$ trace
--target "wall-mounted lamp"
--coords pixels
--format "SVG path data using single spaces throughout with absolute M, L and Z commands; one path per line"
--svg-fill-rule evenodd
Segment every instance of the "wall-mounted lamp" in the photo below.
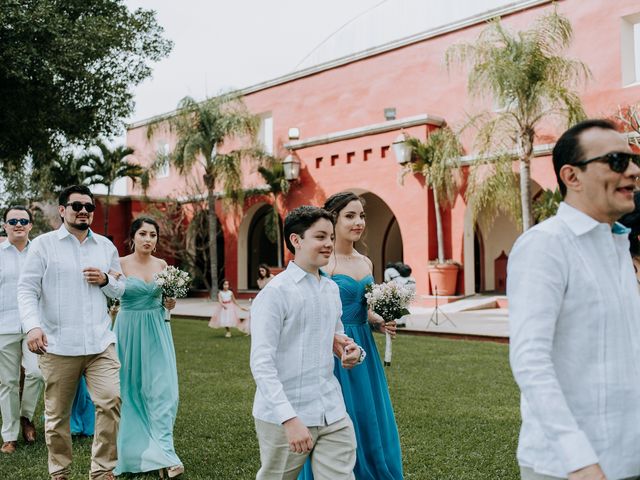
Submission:
M 288 129 L 288 136 L 289 140 L 298 140 L 300 137 L 300 132 L 298 128 L 296 127 L 292 127 Z
M 300 173 L 300 169 L 301 163 L 295 152 L 291 152 L 282 162 L 284 173 L 285 179 L 289 181 L 294 181 L 299 179 Z
M 407 144 L 406 139 L 406 134 L 400 133 L 392 144 L 393 149 L 396 159 L 399 164 L 404 164 L 411 161 L 412 151 L 411 147 Z
M 386 107 L 388 108 L 384 108 L 384 116 L 386 121 L 395 120 L 396 118 L 396 108 L 394 107 Z

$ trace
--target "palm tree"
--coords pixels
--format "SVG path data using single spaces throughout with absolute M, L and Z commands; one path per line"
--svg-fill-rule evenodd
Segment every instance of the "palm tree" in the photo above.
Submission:
M 70 185 L 84 184 L 88 175 L 90 169 L 89 160 L 85 155 L 77 155 L 72 152 L 64 152 L 57 156 L 51 163 L 48 169 L 48 179 L 54 193 L 58 193 L 63 189 Z
M 475 43 L 465 43 L 452 46 L 446 51 L 446 62 L 449 67 L 454 63 L 467 63 L 471 66 L 468 81 L 469 94 L 476 97 L 485 96 L 493 99 L 495 105 L 503 107 L 495 113 L 479 115 L 474 122 L 479 125 L 478 143 L 481 153 L 516 155 L 519 160 L 519 183 L 522 225 L 524 231 L 532 225 L 530 183 L 530 165 L 534 152 L 534 144 L 540 123 L 552 116 L 561 118 L 569 126 L 586 117 L 580 99 L 574 88 L 590 76 L 589 68 L 582 62 L 561 56 L 572 40 L 572 29 L 569 20 L 554 10 L 536 20 L 532 29 L 514 33 L 506 31 L 499 19 L 494 20 L 483 30 Z
M 438 254 L 438 264 L 445 264 L 444 245 L 444 240 L 441 215 L 441 208 L 451 205 L 458 191 L 454 173 L 459 167 L 459 158 L 462 152 L 462 147 L 455 133 L 449 127 L 445 126 L 430 133 L 425 141 L 412 137 L 406 139 L 407 145 L 411 148 L 414 161 L 408 164 L 405 171 L 419 172 L 424 176 L 426 184 L 432 191 L 435 211 Z
M 147 173 L 144 167 L 127 161 L 126 158 L 135 152 L 132 148 L 124 146 L 119 146 L 112 149 L 105 141 L 98 141 L 96 145 L 101 153 L 88 152 L 83 156 L 85 161 L 87 161 L 89 170 L 85 183 L 89 185 L 103 185 L 107 188 L 106 203 L 104 219 L 104 236 L 108 234 L 110 198 L 113 186 L 117 179 L 128 177 L 135 183 L 140 180 L 145 188 L 147 180 Z
M 265 220 L 265 233 L 267 237 L 271 242 L 276 244 L 278 262 L 278 266 L 281 267 L 283 262 L 282 255 L 282 243 L 280 219 L 277 206 L 280 196 L 288 193 L 290 186 L 289 181 L 285 178 L 283 166 L 281 160 L 267 155 L 265 165 L 259 167 L 258 171 L 269 187 L 270 192 L 273 196 L 273 200 L 272 209 Z
M 241 163 L 243 158 L 251 157 L 255 153 L 255 149 L 237 149 L 224 153 L 218 153 L 225 141 L 240 137 L 255 137 L 259 126 L 259 118 L 249 112 L 241 97 L 234 93 L 225 93 L 199 103 L 190 97 L 185 97 L 179 102 L 177 111 L 173 116 L 161 118 L 159 121 L 167 120 L 172 131 L 176 132 L 177 142 L 174 150 L 169 159 L 182 175 L 188 175 L 196 165 L 201 165 L 204 171 L 203 179 L 207 192 L 209 235 L 209 257 L 211 272 L 211 297 L 216 299 L 218 288 L 217 250 L 216 235 L 219 228 L 215 211 L 216 197 L 216 184 L 222 185 L 224 198 L 241 205 L 243 198 Z M 157 122 L 147 132 L 150 137 L 158 126 Z

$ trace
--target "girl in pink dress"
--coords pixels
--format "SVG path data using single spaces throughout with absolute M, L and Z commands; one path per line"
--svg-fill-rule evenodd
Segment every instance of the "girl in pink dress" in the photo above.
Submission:
M 224 280 L 222 284 L 222 288 L 218 293 L 218 302 L 212 315 L 208 325 L 211 328 L 217 328 L 224 327 L 226 330 L 225 338 L 231 337 L 230 327 L 235 327 L 249 335 L 249 318 L 243 319 L 240 318 L 240 311 L 248 312 L 248 309 L 239 305 L 236 300 L 233 293 L 230 289 L 229 281 Z

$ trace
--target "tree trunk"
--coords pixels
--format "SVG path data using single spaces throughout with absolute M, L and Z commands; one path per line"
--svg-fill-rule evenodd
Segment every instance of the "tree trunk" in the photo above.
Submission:
M 110 200 L 111 185 L 108 185 L 107 188 L 106 205 L 104 215 L 104 236 L 106 237 L 108 234 L 109 214 Z
M 279 215 L 277 206 L 278 196 L 277 194 L 274 194 L 274 213 L 276 225 L 276 239 L 277 257 L 278 267 L 283 267 L 282 248 L 282 233 L 280 228 L 279 219 Z
M 438 199 L 438 192 L 436 188 L 432 187 L 433 192 L 434 204 L 436 223 L 437 245 L 438 255 L 438 264 L 445 264 L 444 243 L 444 239 L 442 225 L 442 221 L 440 207 Z
M 211 286 L 210 295 L 213 300 L 217 300 L 218 288 L 217 255 L 217 218 L 215 210 L 215 205 L 216 201 L 215 196 L 215 179 L 209 175 L 205 175 L 205 181 L 207 185 L 208 197 L 208 212 L 207 212 L 209 228 L 209 238 L 210 272 Z
M 520 172 L 520 183 L 521 203 L 522 219 L 523 233 L 531 227 L 533 222 L 531 213 L 532 209 L 530 179 L 530 165 L 533 154 L 533 132 L 526 132 L 521 136 L 521 140 L 525 145 L 521 145 Z

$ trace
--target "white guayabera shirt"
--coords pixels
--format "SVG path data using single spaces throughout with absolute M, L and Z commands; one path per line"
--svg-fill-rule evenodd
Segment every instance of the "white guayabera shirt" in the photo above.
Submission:
M 566 478 L 570 472 L 598 462 L 609 480 L 640 476 L 640 300 L 629 250 L 628 231 L 618 224 L 613 227 L 599 222 L 563 202 L 556 216 L 530 229 L 518 239 L 509 258 L 507 290 L 509 302 L 510 339 L 510 360 L 515 378 L 521 390 L 522 424 L 518 449 L 518 463 L 541 474 Z
M 26 257 L 29 245 L 20 252 L 9 240 L 6 240 L 0 244 L 0 334 L 17 334 L 21 333 L 21 326 L 18 309 L 17 292 L 17 286 L 21 268 Z
M 320 426 L 334 423 L 347 415 L 340 386 L 334 374 L 333 341 L 335 333 L 345 334 L 340 318 L 342 311 L 338 287 L 334 282 L 323 276 L 318 279 L 300 268 L 293 262 L 289 262 L 287 269 L 272 279 L 251 303 L 251 352 L 250 365 L 257 386 L 253 409 L 254 417 L 263 421 L 278 424 L 297 416 L 307 426 Z
M 84 278 L 83 269 L 94 266 L 104 272 L 111 271 L 122 272 L 116 248 L 108 239 L 91 231 L 82 243 L 62 225 L 59 229 L 42 235 L 32 240 L 18 284 L 18 300 L 21 323 L 25 333 L 37 327 L 42 328 L 48 339 L 47 352 L 59 355 L 74 356 L 97 354 L 104 351 L 110 344 L 115 343 L 115 336 L 111 330 L 111 320 L 108 314 L 106 296 L 117 299 L 124 293 L 125 279 L 122 275 L 117 279 L 109 275 L 108 284 L 103 287 L 89 284 Z

